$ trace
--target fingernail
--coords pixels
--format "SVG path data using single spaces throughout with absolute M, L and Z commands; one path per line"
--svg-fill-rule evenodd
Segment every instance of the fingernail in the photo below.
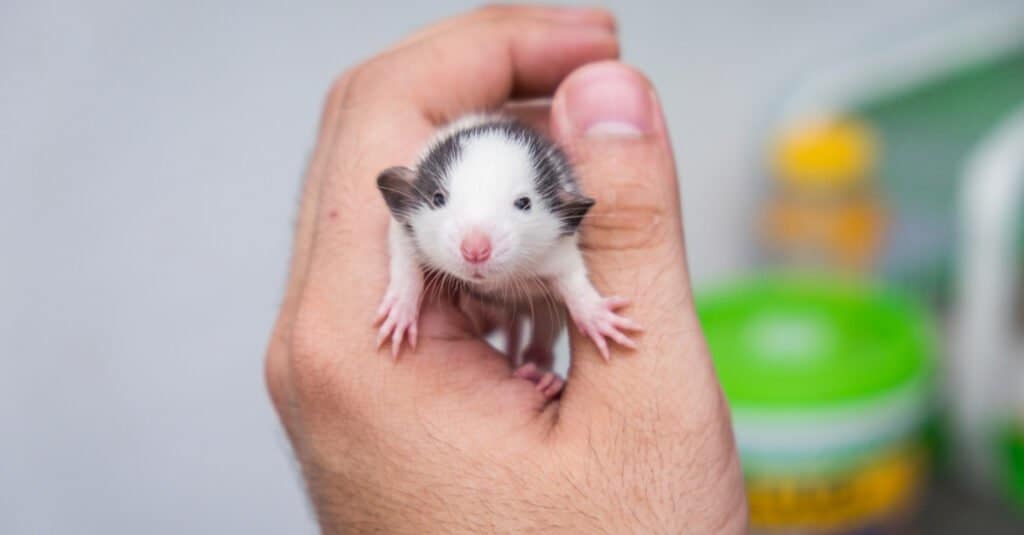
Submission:
M 566 90 L 566 113 L 574 131 L 589 137 L 637 137 L 652 132 L 654 109 L 651 91 L 646 81 L 639 75 L 621 64 L 614 62 L 606 62 L 583 67 L 571 80 Z

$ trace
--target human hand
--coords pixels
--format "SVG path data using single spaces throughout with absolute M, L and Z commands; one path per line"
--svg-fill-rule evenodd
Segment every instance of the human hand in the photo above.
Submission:
M 654 91 L 643 75 L 613 60 L 619 51 L 612 17 L 601 10 L 528 7 L 490 7 L 431 26 L 342 76 L 328 93 L 316 149 L 305 182 L 287 291 L 268 350 L 265 380 L 300 463 L 324 532 L 449 533 L 512 532 L 655 533 L 743 533 L 747 525 L 741 474 L 727 412 L 693 308 L 686 267 L 677 186 L 669 140 Z M 387 210 L 374 181 L 386 166 L 411 162 L 437 126 L 463 113 L 506 106 L 511 100 L 554 94 L 550 109 L 529 112 L 526 119 L 547 129 L 577 162 L 582 188 L 598 202 L 583 223 L 582 244 L 595 285 L 606 294 L 631 298 L 630 315 L 646 327 L 636 349 L 605 362 L 591 343 L 572 331 L 572 364 L 562 398 L 551 401 L 528 381 L 513 377 L 508 360 L 474 335 L 465 317 L 443 299 L 423 303 L 417 348 L 395 362 L 375 346 L 374 314 L 387 284 Z

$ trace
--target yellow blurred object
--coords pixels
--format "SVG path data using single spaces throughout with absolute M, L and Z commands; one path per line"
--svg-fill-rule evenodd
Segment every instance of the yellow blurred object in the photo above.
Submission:
M 798 529 L 815 533 L 847 532 L 849 528 L 870 521 L 875 527 L 893 523 L 898 524 L 915 506 L 916 500 L 920 497 L 924 466 L 924 456 L 916 446 L 898 449 L 838 470 L 834 468 L 821 474 L 809 474 L 801 476 L 765 475 L 747 475 L 747 490 L 752 524 L 762 531 Z
M 873 131 L 863 122 L 847 117 L 826 120 L 804 121 L 783 131 L 772 152 L 772 162 L 776 186 L 761 220 L 762 243 L 774 263 L 797 268 L 821 268 L 828 271 L 867 272 L 873 267 L 879 253 L 885 231 L 885 209 L 873 180 L 878 150 Z
M 774 172 L 781 181 L 803 186 L 849 186 L 874 172 L 876 160 L 876 146 L 874 134 L 864 123 L 851 119 L 806 121 L 785 131 L 774 149 Z

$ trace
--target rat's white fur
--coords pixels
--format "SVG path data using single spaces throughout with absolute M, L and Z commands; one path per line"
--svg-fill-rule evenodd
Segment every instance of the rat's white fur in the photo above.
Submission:
M 561 220 L 548 210 L 535 187 L 533 163 L 527 146 L 496 131 L 489 131 L 463 139 L 459 157 L 452 163 L 447 176 L 447 203 L 441 208 L 423 208 L 410 214 L 409 223 L 413 228 L 417 248 L 425 264 L 475 285 L 487 293 L 510 293 L 513 284 L 552 274 L 539 271 L 545 266 L 544 260 L 562 241 L 574 246 L 574 238 L 563 236 Z M 491 238 L 492 250 L 490 259 L 481 265 L 470 264 L 463 259 L 459 248 L 463 237 L 473 230 L 481 231 Z M 522 196 L 531 199 L 531 208 L 525 211 L 516 208 L 513 203 Z

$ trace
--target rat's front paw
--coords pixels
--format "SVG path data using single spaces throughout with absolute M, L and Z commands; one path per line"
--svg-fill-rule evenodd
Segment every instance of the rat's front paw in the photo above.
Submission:
M 415 349 L 418 336 L 417 324 L 419 308 L 419 296 L 417 292 L 407 291 L 396 291 L 390 288 L 378 309 L 375 324 L 380 323 L 376 346 L 379 348 L 390 336 L 392 357 L 396 358 L 407 333 L 411 348 Z
M 627 306 L 629 301 L 621 297 L 598 298 L 592 301 L 584 300 L 567 303 L 571 317 L 581 333 L 589 337 L 595 343 L 601 354 L 607 360 L 611 358 L 606 338 L 610 338 L 619 344 L 635 350 L 636 344 L 622 331 L 642 331 L 641 327 L 633 321 L 615 313 L 617 309 Z

